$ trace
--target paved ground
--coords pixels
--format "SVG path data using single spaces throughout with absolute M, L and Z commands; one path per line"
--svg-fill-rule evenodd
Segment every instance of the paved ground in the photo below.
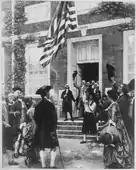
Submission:
M 104 169 L 102 154 L 103 150 L 103 146 L 98 144 L 89 142 L 85 144 L 80 144 L 80 140 L 74 139 L 59 139 L 61 151 L 65 167 L 65 169 L 84 169 L 89 170 L 90 168 L 93 169 Z M 60 158 L 59 150 L 57 152 L 56 165 L 60 170 L 62 167 L 61 161 Z M 24 164 L 24 157 L 21 157 L 15 160 L 21 165 L 18 167 L 22 168 L 26 168 L 26 166 Z M 3 167 L 6 168 L 12 168 L 8 166 L 6 156 L 4 155 L 3 163 Z M 40 168 L 40 164 L 35 164 L 37 165 L 33 165 L 32 168 Z

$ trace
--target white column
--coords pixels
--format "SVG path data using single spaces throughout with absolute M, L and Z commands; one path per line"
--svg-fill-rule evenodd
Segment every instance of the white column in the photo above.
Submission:
M 0 69 L 0 134 L 2 134 L 2 72 Z M 2 12 L 1 8 L 2 10 L 2 1 L 0 1 L 0 13 L 1 11 L 0 18 L 0 24 L 1 22 L 0 27 L 0 40 L 2 40 L 2 33 L 3 23 Z M 0 68 L 3 68 L 1 67 L 3 63 L 2 62 L 3 54 L 1 54 L 0 59 Z M 2 41 L 0 41 L 0 51 L 1 53 L 3 49 L 2 48 Z M 3 162 L 1 158 L 0 160 L 1 169 L 2 167 Z M 2 151 L 2 143 L 1 141 L 0 150 Z M 2 153 L 1 151 L 0 153 L 0 157 L 2 158 Z
M 50 85 L 50 72 L 51 74 L 50 69 L 50 64 L 46 67 L 48 67 L 48 74 L 47 72 L 48 76 L 48 85 Z
M 70 87 L 71 90 L 72 86 L 72 79 L 71 81 L 72 77 L 72 68 L 71 59 L 72 53 L 71 55 L 72 51 L 71 46 L 72 44 L 70 39 L 68 39 L 67 42 L 67 82 Z
M 2 90 L 2 94 L 4 94 L 4 89 L 5 85 L 4 87 L 5 81 L 5 62 L 4 49 L 3 45 L 1 43 L 1 51 L 0 49 L 1 53 L 1 62 L 0 60 L 1 66 L 0 65 L 1 69 L 1 76 Z M 2 15 L 0 16 L 2 16 L 1 21 L 2 19 L 1 24 L 1 32 L 2 34 L 2 30 L 4 29 L 4 21 L 3 23 L 4 13 L 5 15 L 4 11 L 2 11 Z M 1 40 L 3 38 L 1 33 Z
M 25 49 L 25 59 L 27 64 L 26 67 L 25 82 L 26 80 L 25 89 L 25 95 L 29 95 L 29 85 L 30 79 L 29 75 L 30 77 L 29 73 L 30 71 L 29 66 L 30 60 L 29 51 L 29 47 L 28 45 Z
M 12 71 L 13 73 L 14 67 L 14 58 L 15 60 L 14 55 L 14 19 L 15 15 L 14 17 L 15 11 L 15 0 L 12 0 L 12 12 L 11 10 L 12 14 L 12 57 L 11 55 L 12 59 Z M 14 87 L 14 75 L 12 74 L 12 87 Z
M 126 83 L 127 85 L 128 81 L 128 59 L 127 55 L 128 49 L 127 51 L 128 46 L 127 48 L 128 42 L 127 32 L 125 30 L 123 33 L 123 83 Z
M 1 64 L 1 74 L 2 78 L 1 76 L 2 90 L 2 94 L 4 94 L 4 91 L 5 87 L 4 89 L 5 85 L 5 58 L 4 51 L 4 47 L 2 47 L 1 52 L 1 62 L 0 60 Z
M 102 76 L 103 73 L 102 70 L 103 72 L 102 67 L 102 60 L 103 62 L 102 53 L 102 35 L 99 35 L 99 86 L 101 93 L 103 92 L 102 89 L 103 91 L 102 86 L 103 81 Z

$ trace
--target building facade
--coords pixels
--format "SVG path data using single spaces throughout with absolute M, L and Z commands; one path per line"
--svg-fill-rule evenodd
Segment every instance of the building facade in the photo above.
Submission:
M 26 67 L 26 76 L 25 93 L 28 95 L 33 95 L 38 87 L 43 85 L 48 84 L 52 85 L 55 90 L 58 99 L 60 99 L 60 95 L 66 83 L 69 84 L 71 89 L 76 97 L 77 93 L 76 89 L 73 87 L 72 76 L 73 71 L 77 70 L 79 74 L 76 79 L 78 84 L 80 85 L 82 79 L 88 81 L 92 80 L 99 81 L 100 90 L 104 92 L 106 87 L 107 88 L 111 87 L 111 84 L 109 83 L 106 69 L 106 62 L 111 63 L 115 67 L 116 73 L 116 81 L 119 83 L 128 83 L 131 79 L 135 77 L 135 73 L 136 63 L 134 59 L 134 39 L 135 35 L 134 31 L 134 27 L 123 27 L 123 25 L 131 25 L 132 17 L 118 17 L 113 19 L 109 19 L 107 15 L 103 15 L 99 14 L 93 15 L 89 14 L 92 9 L 98 5 L 98 3 L 88 4 L 80 9 L 83 3 L 83 1 L 79 7 L 77 3 L 77 10 L 78 28 L 72 31 L 71 30 L 67 33 L 67 37 L 66 44 L 63 49 L 59 51 L 55 60 L 45 68 L 41 67 L 38 62 L 41 55 L 43 49 L 37 47 L 38 43 L 36 40 L 34 43 L 27 45 L 25 52 L 25 56 L 27 64 Z M 37 3 L 36 1 L 28 1 L 25 6 L 24 10 L 26 14 L 28 20 L 22 28 L 21 33 L 22 38 L 30 34 L 36 37 L 45 37 L 47 33 L 51 20 L 55 12 L 58 2 L 52 1 L 42 1 Z M 5 59 L 5 65 L 9 65 L 8 69 L 5 69 L 5 75 L 7 75 L 11 70 L 11 50 L 7 49 L 7 47 L 4 47 Z M 5 84 L 7 81 L 6 76 L 5 77 Z

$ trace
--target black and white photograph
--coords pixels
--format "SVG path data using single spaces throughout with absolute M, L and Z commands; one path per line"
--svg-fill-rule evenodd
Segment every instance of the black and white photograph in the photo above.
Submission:
M 87 170 L 94 169 L 135 169 L 135 90 L 136 68 L 135 45 L 135 1 L 112 1 L 92 0 L 80 1 L 24 0 L 1 0 L 0 5 L 0 40 L 0 102 L 0 130 L 1 138 L 0 143 L 1 149 L 1 168 L 12 169 L 59 169 L 76 170 L 83 169 Z

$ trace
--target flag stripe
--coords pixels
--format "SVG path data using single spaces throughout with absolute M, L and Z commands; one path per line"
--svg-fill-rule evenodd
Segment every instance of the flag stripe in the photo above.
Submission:
M 41 62 L 42 63 L 47 60 L 45 57 L 50 56 L 54 54 L 54 50 L 56 52 L 55 50 L 57 46 L 59 46 L 65 42 L 65 38 L 64 37 L 58 41 L 60 42 L 55 46 L 54 45 L 53 50 L 51 49 L 46 52 L 41 58 L 40 60 Z
M 41 45 L 44 47 L 43 54 L 40 59 L 40 64 L 44 67 L 47 65 L 56 58 L 57 54 L 57 53 L 64 45 L 66 37 L 66 33 L 68 30 L 68 28 L 75 29 L 77 26 L 77 19 L 75 7 L 74 3 L 70 1 L 62 1 L 58 4 L 60 5 L 57 7 L 56 13 L 53 19 L 49 28 L 48 33 L 47 40 Z

